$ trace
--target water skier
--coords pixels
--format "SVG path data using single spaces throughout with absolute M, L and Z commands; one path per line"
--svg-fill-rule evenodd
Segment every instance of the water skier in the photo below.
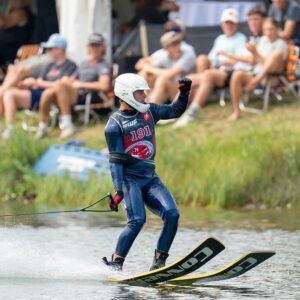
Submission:
M 121 270 L 125 259 L 134 241 L 146 220 L 145 205 L 155 214 L 161 217 L 164 223 L 157 245 L 150 271 L 165 266 L 169 250 L 177 231 L 179 212 L 174 198 L 155 172 L 155 164 L 154 159 L 156 151 L 155 124 L 161 119 L 171 119 L 180 117 L 186 109 L 192 81 L 186 77 L 178 82 L 179 95 L 176 101 L 167 105 L 149 104 L 145 103 L 147 95 L 145 91 L 149 90 L 148 84 L 144 78 L 136 74 L 126 73 L 117 77 L 115 81 L 114 92 L 120 101 L 120 108 L 109 119 L 105 129 L 105 135 L 110 155 L 111 174 L 115 190 L 115 194 L 112 198 L 110 205 L 112 209 L 116 210 L 121 201 L 127 220 L 127 225 L 119 237 L 115 251 L 110 262 L 106 257 L 102 258 L 105 264 L 117 270 Z

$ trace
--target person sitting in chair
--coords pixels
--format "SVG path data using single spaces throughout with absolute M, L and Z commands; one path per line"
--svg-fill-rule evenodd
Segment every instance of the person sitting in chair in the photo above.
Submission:
M 286 42 L 281 38 L 279 36 L 279 24 L 274 18 L 267 18 L 264 23 L 263 28 L 263 32 L 264 34 L 257 44 L 248 44 L 247 50 L 251 53 L 255 63 L 254 70 L 252 73 L 241 71 L 234 72 L 230 84 L 230 91 L 233 107 L 233 112 L 228 119 L 233 120 L 237 120 L 241 115 L 239 104 L 244 91 L 248 92 L 253 90 L 258 86 L 264 83 L 266 76 L 270 73 L 282 72 L 284 68 L 286 59 L 288 54 L 288 50 Z
M 75 74 L 77 67 L 75 63 L 66 58 L 66 54 L 67 42 L 65 38 L 57 33 L 52 35 L 51 35 L 46 43 L 42 43 L 41 46 L 48 49 L 48 52 L 53 61 L 48 64 L 45 68 L 42 75 L 37 79 L 31 77 L 26 79 L 19 84 L 20 88 L 13 87 L 6 90 L 3 96 L 3 112 L 6 123 L 6 128 L 2 133 L 2 138 L 9 138 L 13 129 L 13 123 L 17 109 L 38 109 L 40 102 L 45 95 L 47 95 L 49 89 L 55 85 L 55 81 L 72 76 Z
M 39 112 L 40 112 L 40 122 L 36 137 L 38 140 L 44 137 L 48 134 L 47 126 L 51 105 L 55 105 L 59 108 L 60 114 L 60 127 L 62 131 L 60 137 L 63 139 L 70 137 L 75 133 L 75 128 L 72 122 L 71 110 L 73 105 L 85 103 L 87 93 L 92 92 L 92 96 L 91 103 L 100 102 L 101 100 L 97 92 L 107 92 L 111 87 L 111 71 L 109 65 L 104 58 L 106 51 L 105 41 L 103 36 L 98 33 L 94 33 L 89 36 L 88 40 L 87 51 L 89 58 L 81 63 L 77 71 L 76 79 L 72 78 L 59 81 L 49 90 L 41 100 Z
M 159 104 L 166 103 L 168 100 L 172 102 L 177 93 L 177 89 L 174 83 L 181 78 L 192 72 L 195 67 L 195 61 L 196 57 L 194 52 L 182 42 L 183 37 L 181 33 L 173 31 L 165 32 L 161 37 L 160 42 L 164 50 L 165 51 L 158 51 L 153 54 L 148 61 L 143 61 L 136 64 L 136 69 L 140 72 L 138 73 L 150 82 L 150 86 L 152 86 L 151 82 L 153 82 L 153 88 L 151 93 L 149 96 L 151 102 Z
M 272 0 L 272 4 L 269 9 L 268 16 L 276 19 L 280 25 L 280 29 L 279 36 L 284 39 L 288 42 L 292 42 L 298 46 L 300 46 L 300 4 L 294 1 L 286 0 Z

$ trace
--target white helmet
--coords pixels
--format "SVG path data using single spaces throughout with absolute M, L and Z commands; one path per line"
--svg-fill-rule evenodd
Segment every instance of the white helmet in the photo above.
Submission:
M 146 81 L 142 76 L 132 73 L 124 73 L 126 74 L 119 75 L 115 80 L 114 91 L 115 95 L 119 98 L 138 111 L 142 113 L 146 112 L 149 109 L 150 105 L 148 104 L 144 104 L 139 102 L 134 99 L 133 92 L 137 91 L 138 90 L 148 90 L 150 89 L 147 82 Z

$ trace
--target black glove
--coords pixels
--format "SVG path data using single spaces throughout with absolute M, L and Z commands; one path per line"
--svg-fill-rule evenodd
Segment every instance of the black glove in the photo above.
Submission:
M 180 93 L 185 95 L 189 93 L 191 88 L 192 82 L 189 78 L 183 78 L 178 81 L 178 88 L 180 91 Z
M 118 207 L 119 203 L 123 200 L 124 196 L 124 195 L 123 191 L 116 191 L 114 196 L 111 196 L 110 200 L 110 204 L 109 205 L 112 210 L 117 212 L 118 211 Z

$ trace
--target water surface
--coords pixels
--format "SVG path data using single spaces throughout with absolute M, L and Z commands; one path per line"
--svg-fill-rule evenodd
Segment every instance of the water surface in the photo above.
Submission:
M 119 278 L 147 270 L 151 262 L 161 224 L 158 220 L 149 215 L 148 222 L 132 247 L 124 266 L 124 272 L 120 274 L 111 271 L 101 264 L 101 257 L 110 255 L 114 251 L 115 242 L 125 223 L 123 218 L 118 215 L 73 214 L 40 216 L 36 218 L 12 218 L 1 222 L 0 233 L 0 298 L 8 300 L 25 299 L 35 300 L 52 299 L 58 300 L 69 299 L 88 300 L 105 299 L 244 299 L 300 299 L 300 260 L 299 256 L 300 240 L 299 214 L 296 210 L 282 211 L 235 212 L 209 211 L 197 209 L 181 209 L 182 215 L 180 226 L 170 253 L 169 262 L 173 261 L 187 252 L 209 236 L 215 237 L 225 244 L 226 249 L 196 273 L 212 271 L 225 265 L 249 251 L 258 250 L 274 250 L 278 254 L 243 276 L 234 279 L 196 286 L 182 287 L 165 285 L 154 288 L 129 286 L 110 282 L 108 278 Z

